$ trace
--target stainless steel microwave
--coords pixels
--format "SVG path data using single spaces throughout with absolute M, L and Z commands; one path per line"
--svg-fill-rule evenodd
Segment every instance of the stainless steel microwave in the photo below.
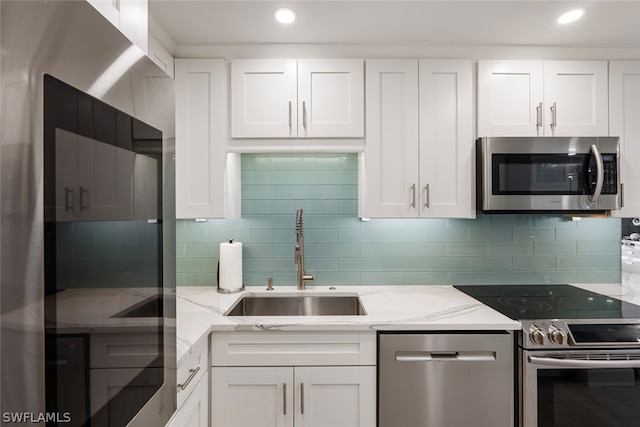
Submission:
M 604 212 L 621 208 L 621 191 L 619 163 L 619 137 L 485 137 L 477 140 L 477 199 L 478 209 L 487 212 L 581 212 Z

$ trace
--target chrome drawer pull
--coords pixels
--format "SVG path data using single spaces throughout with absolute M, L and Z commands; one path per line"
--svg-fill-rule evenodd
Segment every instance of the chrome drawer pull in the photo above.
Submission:
M 200 369 L 200 366 L 195 367 L 197 368 L 193 368 L 189 370 L 190 374 L 186 381 L 182 384 L 178 384 L 177 387 L 183 390 L 185 390 L 196 375 Z
M 286 383 L 283 383 L 283 415 L 286 415 L 287 411 L 287 404 L 286 399 L 287 401 L 287 395 L 286 390 L 287 386 Z

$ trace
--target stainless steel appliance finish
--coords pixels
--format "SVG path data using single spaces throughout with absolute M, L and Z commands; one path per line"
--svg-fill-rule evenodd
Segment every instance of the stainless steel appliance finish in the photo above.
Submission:
M 366 315 L 366 311 L 362 305 L 358 296 L 243 296 L 226 314 L 226 316 L 333 316 L 356 315 Z
M 297 274 L 297 286 L 299 290 L 305 290 L 305 282 L 314 280 L 314 276 L 306 274 L 304 268 L 304 247 L 303 224 L 303 210 L 299 207 L 296 212 L 296 221 L 295 226 L 296 238 L 296 242 L 294 256 L 294 260 L 298 267 Z
M 380 333 L 379 340 L 378 418 L 380 427 L 410 426 L 415 427 L 448 426 L 500 427 L 514 425 L 513 398 L 513 341 L 511 333 Z
M 640 425 L 640 320 L 640 306 L 568 285 L 492 285 L 482 286 L 464 285 L 457 288 L 522 324 L 517 346 L 519 419 L 521 427 L 564 427 L 570 425 L 585 427 L 604 427 Z
M 570 425 L 585 427 L 606 427 L 638 425 L 640 419 L 640 347 L 629 349 L 588 349 L 576 351 L 540 351 L 519 349 L 519 358 L 522 364 L 520 371 L 520 414 L 522 427 L 563 427 Z
M 477 199 L 478 209 L 488 212 L 548 211 L 563 212 L 600 212 L 621 209 L 621 182 L 619 164 L 619 137 L 489 137 L 479 139 L 477 143 Z
M 44 312 L 44 282 L 43 161 L 43 75 L 47 73 L 161 130 L 164 136 L 163 140 L 165 203 L 163 207 L 164 284 L 165 292 L 171 292 L 175 285 L 175 219 L 172 190 L 174 130 L 174 83 L 85 1 L 1 1 L 0 6 L 0 26 L 1 62 L 0 87 L 2 124 L 0 128 L 0 246 L 1 368 L 1 413 L 28 413 L 37 415 L 45 413 Z M 164 351 L 165 383 L 131 422 L 131 426 L 163 426 L 175 409 L 176 390 L 175 375 L 175 309 L 171 299 L 164 299 Z M 118 60 L 124 52 L 133 53 L 138 60 L 122 69 L 117 69 Z

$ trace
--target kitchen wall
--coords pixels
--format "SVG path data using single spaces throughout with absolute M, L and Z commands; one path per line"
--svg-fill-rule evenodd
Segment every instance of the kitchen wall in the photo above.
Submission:
M 295 209 L 304 208 L 305 269 L 316 277 L 315 285 L 467 284 L 520 283 L 618 282 L 620 278 L 620 246 L 621 220 L 612 218 L 587 218 L 574 222 L 563 217 L 550 215 L 478 215 L 476 219 L 372 219 L 366 223 L 357 218 L 357 154 L 242 154 L 242 219 L 211 219 L 206 222 L 177 220 L 177 284 L 184 286 L 215 286 L 219 243 L 231 238 L 243 242 L 244 285 L 265 285 L 268 277 L 274 277 L 274 286 L 295 284 L 294 241 Z

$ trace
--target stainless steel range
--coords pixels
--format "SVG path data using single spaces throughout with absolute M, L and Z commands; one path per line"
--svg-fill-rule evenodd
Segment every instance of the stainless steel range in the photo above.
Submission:
M 519 425 L 526 427 L 561 427 L 574 426 L 587 427 L 640 426 L 640 306 L 568 285 L 489 285 L 485 286 L 455 286 L 460 290 L 498 311 L 522 323 L 522 330 L 519 334 L 515 351 L 517 356 L 519 387 Z

